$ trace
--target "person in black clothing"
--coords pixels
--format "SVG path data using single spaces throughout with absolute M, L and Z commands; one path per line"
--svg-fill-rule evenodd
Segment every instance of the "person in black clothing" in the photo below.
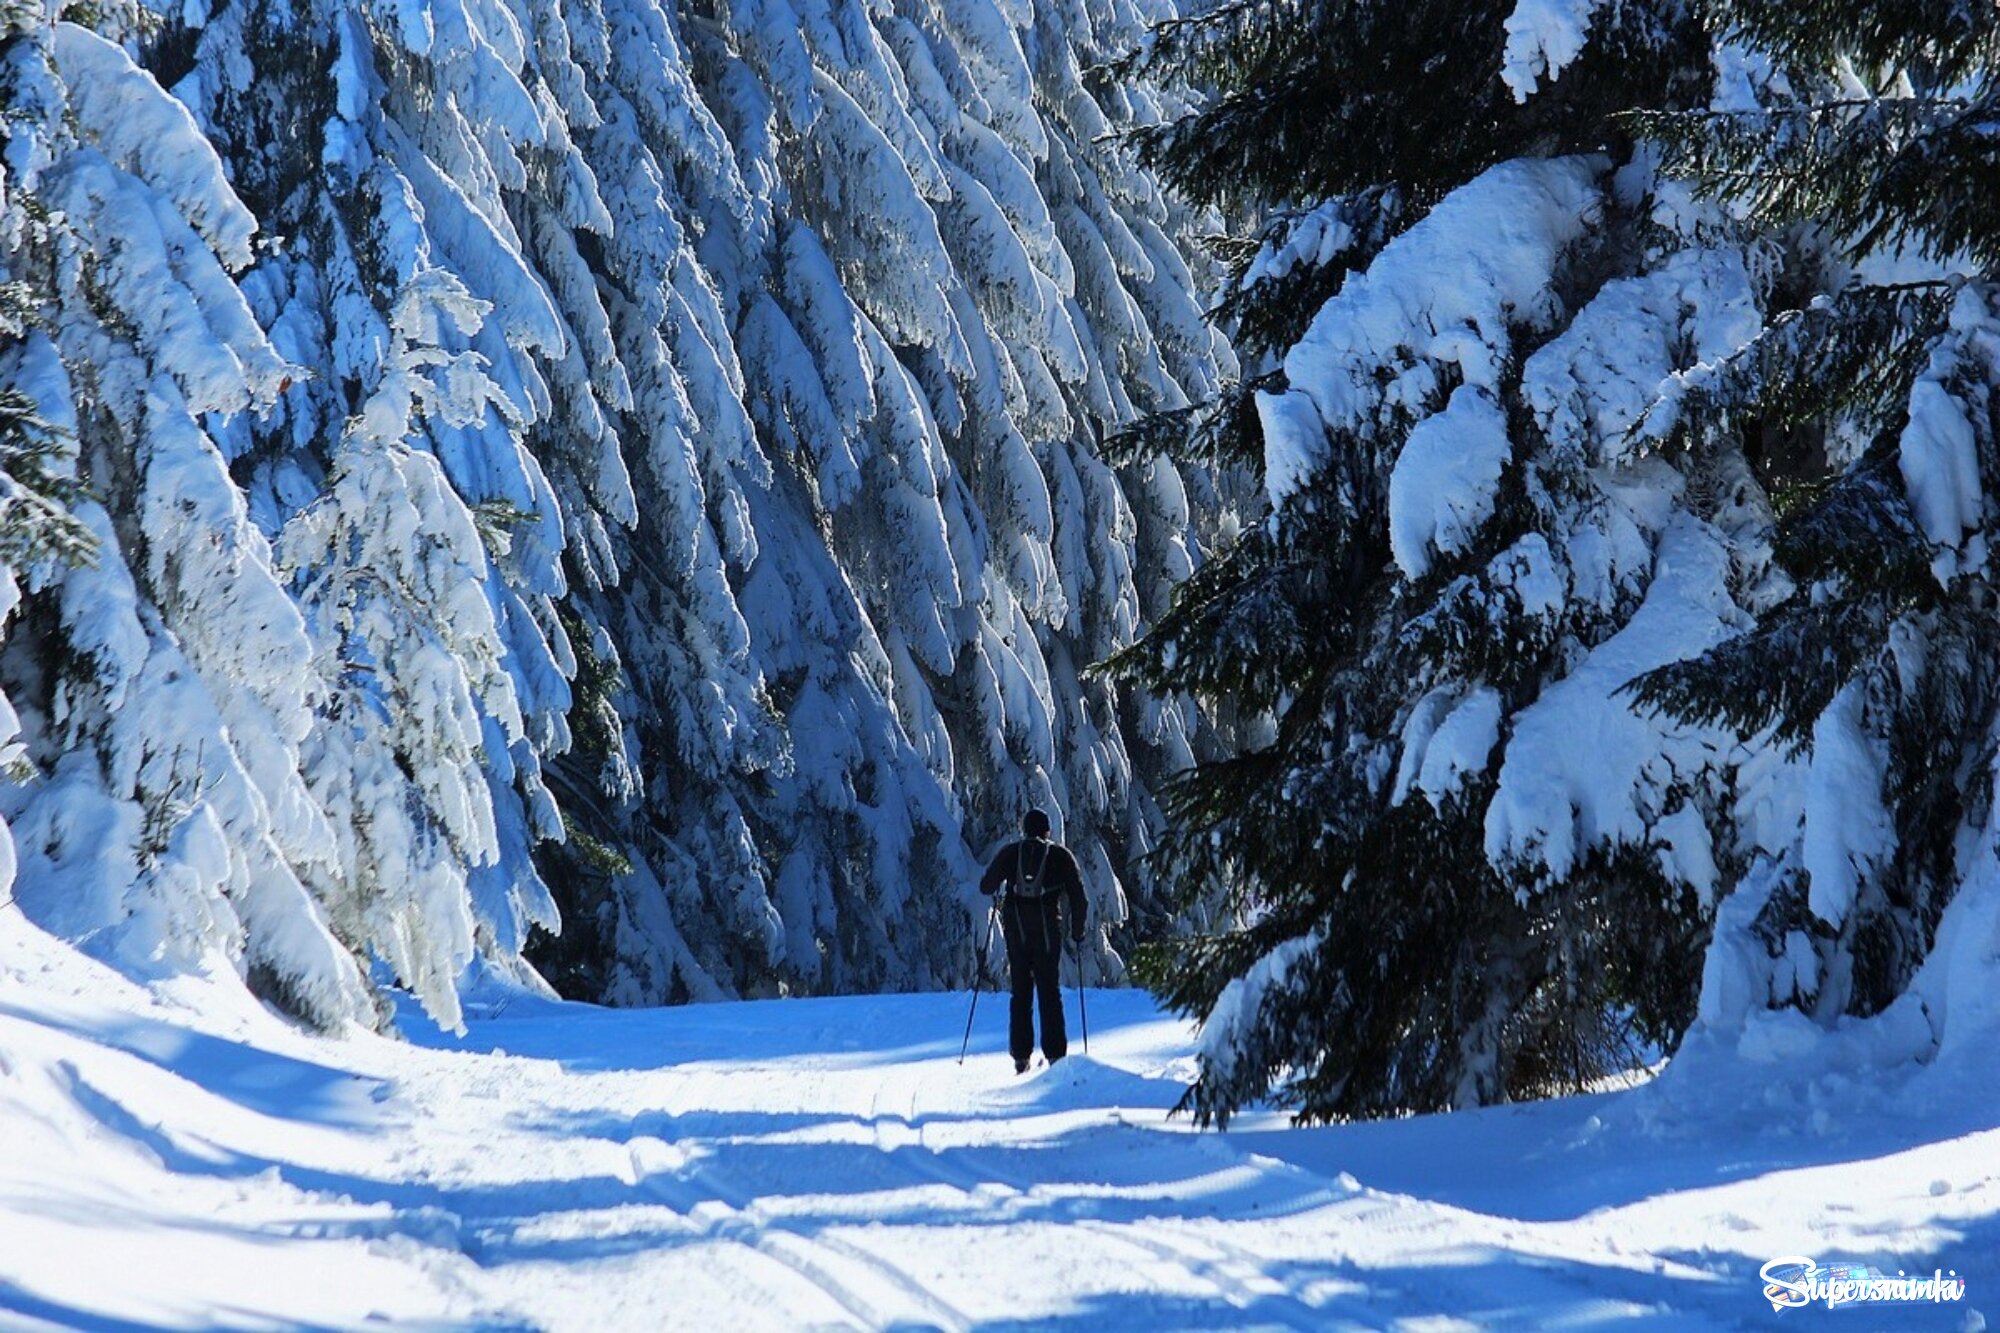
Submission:
M 1011 977 L 1010 1048 L 1018 1072 L 1025 1072 L 1034 1043 L 1033 1007 L 1039 997 L 1043 1055 L 1052 1063 L 1063 1058 L 1068 1049 L 1059 970 L 1063 934 L 1059 903 L 1067 898 L 1070 941 L 1081 942 L 1084 937 L 1087 902 L 1077 862 L 1068 849 L 1050 840 L 1050 819 L 1042 809 L 1030 809 L 1023 820 L 1024 839 L 1002 849 L 983 875 L 979 890 L 988 896 L 1006 887 L 1000 912 Z

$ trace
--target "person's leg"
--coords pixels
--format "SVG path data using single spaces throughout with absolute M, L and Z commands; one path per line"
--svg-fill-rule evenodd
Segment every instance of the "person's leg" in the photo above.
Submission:
M 1039 919 L 1036 984 L 1041 1018 L 1043 1052 L 1051 1063 L 1064 1058 L 1067 1050 L 1066 1024 L 1061 991 L 1061 938 L 1055 898 L 1046 899 L 1036 914 Z
M 1032 1008 L 1036 973 L 1030 939 L 1021 928 L 1022 922 L 1014 903 L 1010 901 L 1002 912 L 1003 936 L 1007 952 L 1011 987 L 1009 1024 L 1009 1048 L 1018 1069 L 1024 1067 L 1032 1052 L 1034 1043 Z

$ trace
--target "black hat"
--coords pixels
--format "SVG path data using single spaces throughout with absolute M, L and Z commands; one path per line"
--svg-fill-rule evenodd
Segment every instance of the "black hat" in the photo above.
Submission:
M 1024 816 L 1022 827 L 1027 836 L 1035 838 L 1046 838 L 1052 829 L 1049 815 L 1043 810 L 1037 807 L 1028 810 Z

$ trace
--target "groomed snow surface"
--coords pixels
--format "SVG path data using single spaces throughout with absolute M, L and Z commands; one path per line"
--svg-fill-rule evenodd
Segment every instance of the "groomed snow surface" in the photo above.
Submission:
M 1627 1091 L 1460 1115 L 1296 1132 L 1267 1117 L 1217 1135 L 1164 1116 L 1189 1068 L 1192 1035 L 1134 991 L 1090 993 L 1091 1052 L 1017 1078 L 1003 1052 L 1005 1006 L 989 993 L 961 1068 L 964 994 L 726 1004 L 615 1012 L 491 992 L 467 1004 L 468 1038 L 443 1037 L 413 1009 L 403 1019 L 411 1041 L 301 1036 L 226 984 L 182 977 L 137 987 L 0 909 L 0 1327 L 135 1328 L 984 1329 L 1786 1327 L 1977 1329 L 2000 1300 L 2000 1116 L 1990 1079 L 1927 1089 L 1920 1110 L 1887 1098 L 1808 1108 L 1782 1089 L 1662 1079 Z M 1758 1295 L 1758 1267 L 1788 1254 L 1966 1276 L 1964 1304 L 1773 1311 Z

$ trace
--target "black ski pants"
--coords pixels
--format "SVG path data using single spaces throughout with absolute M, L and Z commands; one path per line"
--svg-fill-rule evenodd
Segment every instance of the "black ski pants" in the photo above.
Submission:
M 1033 1010 L 1039 1000 L 1043 1054 L 1052 1063 L 1066 1055 L 1067 1041 L 1059 968 L 1063 938 L 1059 895 L 1052 894 L 1033 900 L 1009 893 L 1002 911 L 1002 924 L 1012 983 L 1009 1038 L 1010 1051 L 1017 1063 L 1028 1060 L 1034 1045 Z

